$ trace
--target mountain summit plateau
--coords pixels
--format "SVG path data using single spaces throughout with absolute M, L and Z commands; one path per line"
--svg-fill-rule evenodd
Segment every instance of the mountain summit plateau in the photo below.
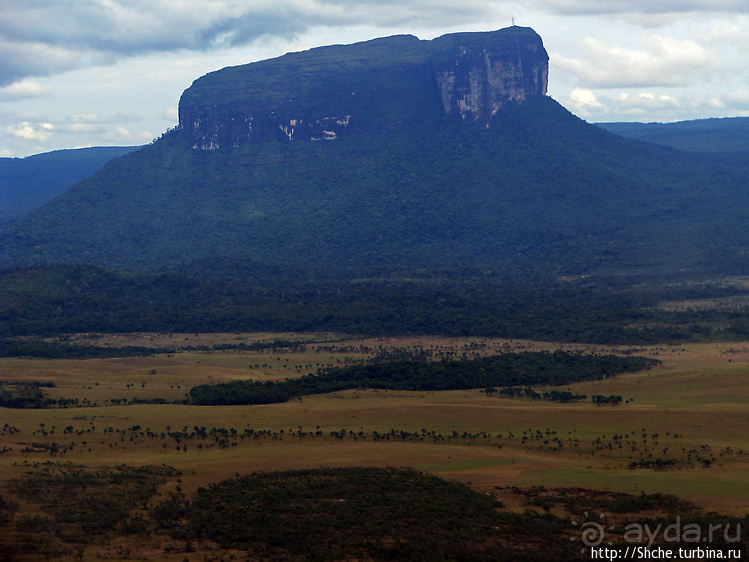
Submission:
M 182 95 L 179 106 L 179 129 L 183 141 L 192 148 L 211 150 L 270 140 L 332 140 L 351 133 L 398 126 L 406 122 L 426 119 L 431 106 L 440 105 L 447 114 L 466 121 L 477 121 L 489 125 L 492 117 L 509 102 L 518 102 L 546 94 L 549 58 L 539 35 L 531 29 L 517 26 L 491 32 L 449 34 L 426 42 L 409 35 L 387 37 L 350 45 L 329 46 L 217 71 L 199 78 Z

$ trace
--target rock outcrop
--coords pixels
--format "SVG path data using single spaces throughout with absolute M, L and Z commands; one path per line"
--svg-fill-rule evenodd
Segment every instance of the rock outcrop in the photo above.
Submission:
M 531 29 L 514 26 L 493 32 L 449 34 L 430 41 L 422 41 L 412 36 L 396 36 L 349 45 L 324 47 L 218 71 L 202 77 L 183 93 L 179 107 L 180 134 L 184 142 L 192 148 L 210 150 L 269 140 L 332 140 L 351 133 L 385 128 L 446 114 L 467 121 L 477 121 L 490 125 L 492 116 L 505 104 L 547 94 L 548 56 L 538 35 Z

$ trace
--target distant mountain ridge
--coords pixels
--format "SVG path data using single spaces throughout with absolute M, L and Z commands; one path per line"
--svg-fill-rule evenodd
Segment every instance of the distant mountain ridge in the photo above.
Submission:
M 743 152 L 749 155 L 749 117 L 735 117 L 731 118 L 716 118 L 692 120 L 669 123 L 595 123 L 599 126 L 611 132 L 628 138 L 645 141 L 685 151 L 711 153 Z
M 77 182 L 91 175 L 112 159 L 131 152 L 140 147 L 94 147 L 90 148 L 60 150 L 38 154 L 22 158 L 0 158 L 0 224 L 19 219 L 45 204 Z
M 450 64 L 435 60 L 433 43 L 403 36 L 351 46 L 334 46 L 219 71 L 197 80 L 183 95 L 180 106 L 181 127 L 140 150 L 116 160 L 25 219 L 5 228 L 0 239 L 1 264 L 82 263 L 126 269 L 169 270 L 218 258 L 243 261 L 261 269 L 264 265 L 342 269 L 362 267 L 429 268 L 475 267 L 570 275 L 648 270 L 736 273 L 749 271 L 749 203 L 747 167 L 622 138 L 578 119 L 545 94 L 545 52 L 537 34 L 522 27 L 485 34 L 453 34 L 444 39 Z M 315 123 L 325 117 L 343 121 L 328 141 L 312 142 L 317 132 L 298 123 Z M 391 42 L 405 51 L 391 57 L 349 58 L 348 53 L 392 48 Z M 440 86 L 439 68 L 458 68 L 446 95 Z M 488 90 L 505 88 L 514 83 L 497 109 Z M 506 58 L 491 42 L 509 46 Z M 306 69 L 310 75 L 297 80 L 296 69 Z M 503 78 L 492 84 L 490 68 Z M 352 91 L 364 94 L 351 103 Z M 296 130 L 283 129 L 297 119 Z M 352 90 L 352 83 L 372 87 Z M 248 137 L 247 116 L 254 123 Z

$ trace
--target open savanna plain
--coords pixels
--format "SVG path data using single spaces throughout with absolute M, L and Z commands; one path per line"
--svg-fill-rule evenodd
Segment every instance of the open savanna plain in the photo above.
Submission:
M 705 512 L 742 517 L 749 511 L 749 344 L 721 343 L 626 347 L 561 344 L 515 340 L 422 337 L 375 339 L 354 339 L 334 334 L 122 334 L 69 337 L 67 344 L 106 347 L 146 346 L 160 351 L 149 356 L 84 359 L 1 359 L 0 380 L 7 385 L 36 381 L 55 384 L 43 387 L 46 397 L 78 400 L 76 407 L 0 410 L 0 491 L 13 515 L 0 520 L 7 537 L 18 531 L 10 521 L 45 522 L 45 502 L 23 493 L 24 484 L 38 472 L 116 470 L 120 467 L 163 467 L 153 479 L 155 494 L 132 508 L 144 513 L 175 493 L 190 498 L 200 489 L 229 478 L 256 472 L 344 467 L 406 467 L 466 485 L 496 498 L 507 510 L 549 512 L 573 519 L 584 515 L 561 511 L 561 497 L 583 489 L 633 495 L 670 494 Z M 588 399 L 566 403 L 537 399 L 504 397 L 478 389 L 432 392 L 381 390 L 350 390 L 299 398 L 278 404 L 243 406 L 196 406 L 183 402 L 192 386 L 238 380 L 281 380 L 380 358 L 417 353 L 430 358 L 467 358 L 513 351 L 560 350 L 588 353 L 638 355 L 658 359 L 661 363 L 645 371 L 559 387 Z M 36 557 L 203 559 L 241 554 L 239 550 L 194 544 L 132 533 L 67 550 L 64 541 L 15 552 L 20 559 Z M 595 405 L 590 396 L 622 396 L 619 405 Z M 534 386 L 539 393 L 552 389 Z

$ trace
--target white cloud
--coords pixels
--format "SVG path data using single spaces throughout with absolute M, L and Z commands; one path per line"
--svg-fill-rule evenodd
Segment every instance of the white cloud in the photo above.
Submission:
M 620 108 L 629 109 L 666 109 L 679 106 L 680 102 L 677 98 L 666 95 L 657 95 L 650 92 L 642 92 L 632 93 L 622 92 L 617 95 L 608 98 L 612 103 L 616 103 Z
M 593 91 L 581 88 L 576 88 L 571 92 L 567 103 L 576 110 L 576 113 L 583 117 L 588 117 L 595 113 L 599 112 L 603 109 L 603 105 L 597 99 Z
M 669 116 L 682 107 L 682 103 L 679 99 L 672 96 L 660 94 L 655 94 L 651 92 L 621 92 L 617 95 L 601 97 L 606 108 L 606 113 L 627 116 L 630 118 L 640 118 L 650 114 L 657 114 L 665 116 Z M 662 120 L 670 121 L 671 119 L 667 118 Z
M 100 132 L 102 130 L 100 126 L 90 123 L 71 123 L 58 126 L 56 130 L 63 133 L 82 134 L 92 134 Z
M 632 16 L 642 17 L 658 15 L 678 15 L 691 14 L 696 12 L 727 13 L 749 13 L 749 5 L 743 0 L 588 0 L 528 0 L 532 6 L 558 14 L 567 15 L 618 15 L 623 17 Z
M 664 93 L 632 90 L 609 93 L 605 91 L 597 92 L 576 87 L 568 97 L 559 100 L 577 115 L 590 120 L 606 122 L 615 121 L 649 121 L 667 122 L 717 116 L 737 116 L 749 114 L 749 92 L 745 92 L 746 98 L 739 91 L 736 96 L 695 95 L 675 96 Z
M 128 145 L 144 144 L 152 141 L 155 137 L 150 131 L 142 131 L 134 132 L 127 128 L 122 126 L 116 126 L 113 132 L 108 132 L 101 136 L 101 140 L 108 144 L 114 143 L 119 144 L 130 144 Z
M 46 91 L 44 87 L 37 81 L 27 79 L 23 79 L 8 86 L 0 88 L 0 97 L 7 99 L 33 98 L 45 95 Z
M 66 120 L 73 123 L 94 123 L 102 121 L 98 114 L 94 113 L 84 113 L 82 114 L 76 114 L 69 116 Z
M 54 129 L 54 125 L 50 123 L 32 123 L 25 121 L 12 126 L 8 128 L 8 132 L 13 136 L 22 139 L 46 142 L 52 136 Z
M 741 90 L 734 90 L 726 94 L 725 99 L 727 103 L 739 106 L 745 106 L 749 108 L 749 89 L 743 89 Z
M 162 115 L 162 119 L 173 123 L 177 123 L 179 118 L 178 106 L 171 106 L 166 109 Z

